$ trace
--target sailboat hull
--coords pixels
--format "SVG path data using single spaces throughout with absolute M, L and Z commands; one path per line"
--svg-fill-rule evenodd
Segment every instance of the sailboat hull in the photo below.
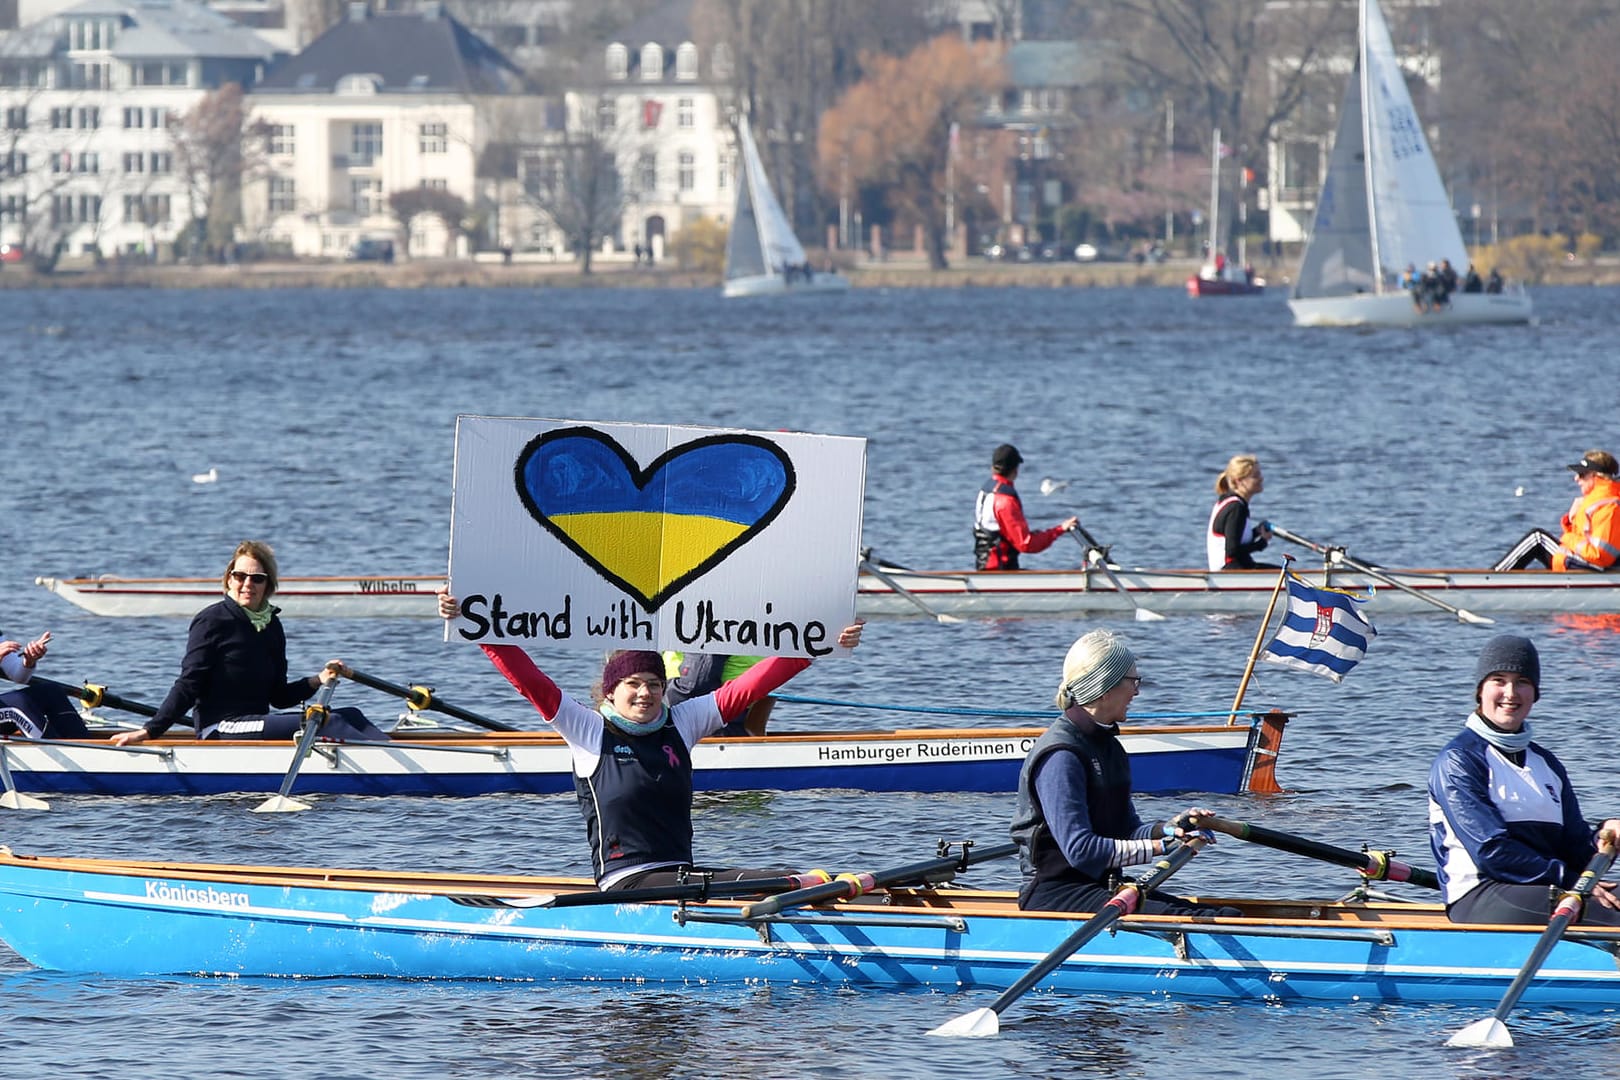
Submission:
M 1379 294 L 1368 293 L 1329 297 L 1291 298 L 1288 303 L 1298 326 L 1424 327 L 1465 324 L 1526 323 L 1533 319 L 1533 304 L 1526 293 L 1455 293 L 1445 308 L 1426 312 L 1417 310 L 1408 292 Z
M 790 284 L 782 274 L 767 274 L 742 277 L 726 281 L 723 287 L 723 297 L 730 298 L 813 294 L 831 293 L 847 291 L 850 286 L 848 277 L 835 272 L 818 272 L 808 281 L 796 277 Z

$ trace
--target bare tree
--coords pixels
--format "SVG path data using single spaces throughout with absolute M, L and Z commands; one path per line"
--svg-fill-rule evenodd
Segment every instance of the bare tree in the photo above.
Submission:
M 404 236 L 405 254 L 409 257 L 413 221 L 422 216 L 437 216 L 452 234 L 459 230 L 467 211 L 466 200 L 446 190 L 424 186 L 393 192 L 388 199 L 391 210 L 400 222 Z
M 614 139 L 593 129 L 559 134 L 556 140 L 524 151 L 518 167 L 525 201 L 548 220 L 562 234 L 581 261 L 581 272 L 589 275 L 594 251 L 603 238 L 614 234 L 629 200 L 618 167 L 619 149 Z
M 197 253 L 198 232 L 204 248 L 211 252 L 221 250 L 231 241 L 241 220 L 241 189 L 244 178 L 263 163 L 259 152 L 266 139 L 258 123 L 249 124 L 240 84 L 229 83 L 207 95 L 169 130 L 177 167 L 185 183 L 191 222 L 193 258 Z

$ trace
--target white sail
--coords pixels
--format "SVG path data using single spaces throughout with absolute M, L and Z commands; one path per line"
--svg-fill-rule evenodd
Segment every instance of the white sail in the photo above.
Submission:
M 1347 83 L 1327 172 L 1316 205 L 1307 246 L 1292 295 L 1296 297 L 1321 297 L 1354 294 L 1373 290 L 1375 285 L 1366 170 L 1361 152 L 1363 127 L 1359 67 Z
M 1376 0 L 1363 0 L 1363 75 L 1367 161 L 1377 254 L 1383 270 L 1385 286 L 1396 286 L 1400 272 L 1410 263 L 1421 270 L 1428 262 L 1449 259 L 1460 275 L 1468 266 L 1468 254 L 1450 202 L 1394 52 L 1388 28 Z
M 731 237 L 728 241 L 727 279 L 753 275 L 782 273 L 786 267 L 804 265 L 807 261 L 805 251 L 794 234 L 788 218 L 773 193 L 765 174 L 747 118 L 739 119 L 738 133 L 744 174 L 738 188 L 738 206 Z
M 1399 287 L 1399 275 L 1409 264 L 1419 269 L 1445 259 L 1461 274 L 1469 265 L 1468 252 L 1391 43 L 1388 28 L 1376 0 L 1361 0 L 1359 56 L 1344 96 L 1330 162 L 1289 306 L 1299 324 L 1407 326 L 1531 321 L 1533 304 L 1522 290 L 1493 294 L 1456 292 L 1442 305 L 1414 305 L 1411 294 Z

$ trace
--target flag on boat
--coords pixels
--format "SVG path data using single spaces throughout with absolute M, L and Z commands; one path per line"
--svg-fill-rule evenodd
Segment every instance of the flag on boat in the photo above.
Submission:
M 1357 610 L 1371 595 L 1337 589 L 1312 587 L 1290 572 L 1286 577 L 1289 594 L 1288 608 L 1283 623 L 1263 653 L 1263 659 L 1339 681 L 1364 657 L 1370 640 L 1376 633 L 1371 623 Z

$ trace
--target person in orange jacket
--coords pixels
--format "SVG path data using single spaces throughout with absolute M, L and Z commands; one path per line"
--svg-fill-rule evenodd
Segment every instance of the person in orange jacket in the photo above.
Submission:
M 1577 462 L 1569 464 L 1581 492 L 1562 519 L 1562 536 L 1556 541 L 1543 530 L 1532 530 L 1497 564 L 1496 569 L 1524 569 L 1537 562 L 1554 570 L 1610 570 L 1620 559 L 1620 468 L 1613 454 L 1593 448 Z

